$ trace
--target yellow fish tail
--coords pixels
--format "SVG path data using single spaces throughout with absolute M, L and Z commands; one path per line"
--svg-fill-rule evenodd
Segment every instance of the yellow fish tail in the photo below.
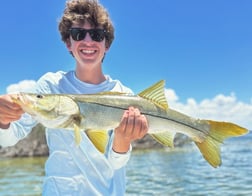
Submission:
M 207 122 L 209 123 L 210 127 L 210 132 L 206 139 L 202 142 L 195 142 L 201 152 L 203 156 L 210 165 L 216 168 L 216 167 L 220 166 L 222 162 L 221 161 L 220 146 L 223 142 L 226 139 L 230 137 L 240 136 L 245 134 L 248 133 L 248 130 L 233 123 L 221 122 L 212 121 L 208 120 Z

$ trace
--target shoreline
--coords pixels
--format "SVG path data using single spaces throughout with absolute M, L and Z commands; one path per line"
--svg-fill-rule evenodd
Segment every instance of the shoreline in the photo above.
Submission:
M 48 156 L 49 154 L 49 150 L 46 143 L 45 132 L 45 131 L 44 127 L 40 124 L 38 124 L 38 125 L 34 127 L 32 131 L 27 137 L 22 140 L 21 140 L 15 145 L 10 147 L 6 147 L 4 148 L 0 147 L 0 158 L 3 157 L 33 157 Z M 156 149 L 169 148 L 162 145 L 155 141 L 151 136 L 147 134 L 143 139 L 133 142 L 132 145 L 134 151 L 137 150 Z M 177 134 L 177 135 L 174 140 L 174 148 L 183 146 L 189 142 L 191 142 L 189 138 L 183 135 Z

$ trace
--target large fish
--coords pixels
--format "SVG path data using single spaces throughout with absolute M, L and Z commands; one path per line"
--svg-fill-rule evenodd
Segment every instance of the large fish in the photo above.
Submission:
M 31 115 L 46 127 L 51 128 L 63 128 L 75 131 L 76 144 L 81 142 L 80 130 L 84 130 L 99 151 L 103 152 L 107 143 L 107 131 L 117 127 L 125 110 L 131 106 L 136 107 L 147 117 L 149 128 L 148 133 L 156 140 L 160 143 L 167 146 L 173 147 L 173 141 L 176 133 L 182 133 L 192 139 L 198 147 L 204 157 L 213 167 L 217 167 L 221 165 L 220 145 L 227 138 L 246 134 L 248 130 L 235 124 L 227 122 L 220 122 L 209 120 L 196 119 L 183 114 L 169 108 L 164 92 L 164 81 L 162 80 L 137 95 L 132 95 L 116 92 L 104 92 L 96 94 L 83 94 L 79 95 L 67 94 L 37 94 L 21 93 L 13 97 L 14 102 L 18 103 L 23 109 L 23 110 Z

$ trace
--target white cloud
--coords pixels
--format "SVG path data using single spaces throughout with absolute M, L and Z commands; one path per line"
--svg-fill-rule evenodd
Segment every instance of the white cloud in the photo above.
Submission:
M 165 93 L 170 107 L 171 108 L 178 111 L 188 115 L 196 118 L 213 120 L 220 121 L 226 121 L 235 123 L 245 127 L 251 130 L 252 128 L 252 101 L 249 103 L 245 103 L 238 100 L 237 99 L 234 93 L 227 95 L 220 94 L 210 99 L 205 99 L 199 102 L 198 102 L 193 98 L 188 98 L 186 103 L 180 103 L 179 99 L 174 90 L 170 89 L 166 89 Z
M 23 80 L 16 84 L 12 84 L 8 86 L 6 91 L 8 92 L 6 93 L 24 92 L 34 92 L 35 87 L 36 83 L 36 81 L 30 80 Z

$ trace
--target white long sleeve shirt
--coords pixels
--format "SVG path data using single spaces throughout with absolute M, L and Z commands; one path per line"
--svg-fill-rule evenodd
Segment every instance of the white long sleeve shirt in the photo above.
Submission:
M 84 132 L 81 133 L 82 140 L 79 146 L 76 146 L 74 138 L 74 132 L 62 129 L 46 129 L 46 137 L 49 150 L 49 157 L 45 166 L 45 172 L 46 174 L 43 187 L 43 195 L 48 196 L 82 196 L 86 195 L 91 196 L 103 196 L 124 195 L 125 191 L 125 166 L 130 156 L 131 148 L 127 154 L 120 154 L 116 153 L 112 150 L 113 136 L 113 131 L 109 132 L 110 137 L 105 154 L 100 153 L 88 138 Z M 39 93 L 44 93 L 48 94 L 52 93 L 73 94 L 89 94 L 107 91 L 114 91 L 132 93 L 132 91 L 123 85 L 117 80 L 112 80 L 108 75 L 106 80 L 100 84 L 96 85 L 85 83 L 79 80 L 75 75 L 75 71 L 65 72 L 60 71 L 55 73 L 47 73 L 38 80 L 36 91 Z M 26 136 L 36 124 L 37 122 L 31 118 L 28 114 L 24 114 L 20 120 L 12 123 L 8 129 L 0 129 L 0 146 L 9 146 L 13 145 Z

